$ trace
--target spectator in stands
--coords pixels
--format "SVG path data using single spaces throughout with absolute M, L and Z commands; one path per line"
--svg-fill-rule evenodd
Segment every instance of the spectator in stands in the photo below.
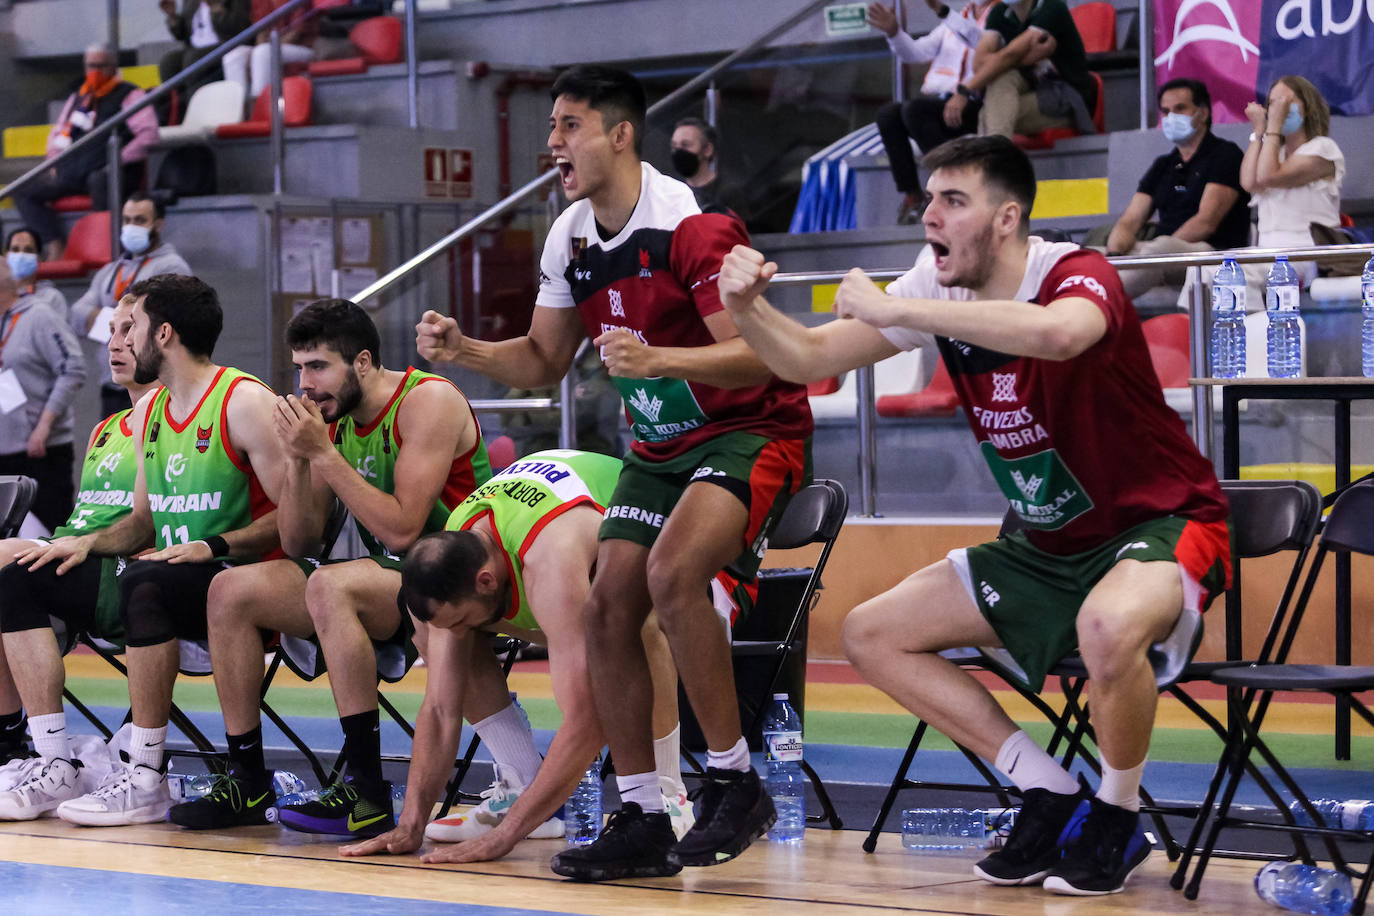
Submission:
M 718 173 L 718 160 L 719 136 L 716 128 L 699 118 L 687 117 L 676 123 L 671 140 L 671 161 L 673 168 L 692 189 L 698 205 L 703 213 L 721 213 L 738 216 L 735 210 L 726 200 L 729 196 Z
M 1243 155 L 1238 146 L 1211 133 L 1210 95 L 1204 82 L 1183 78 L 1166 82 L 1157 92 L 1162 131 L 1176 149 L 1156 159 L 1139 184 L 1131 203 L 1112 229 L 1107 241 L 1108 255 L 1177 253 L 1229 249 L 1249 244 L 1248 195 L 1241 187 L 1240 172 Z M 1127 295 L 1133 298 L 1160 284 L 1180 285 L 1184 280 L 1185 268 L 1138 268 L 1120 272 Z M 1142 242 L 1139 235 L 1152 214 L 1157 214 L 1157 234 Z
M 53 167 L 12 195 L 25 224 L 47 241 L 49 259 L 59 259 L 65 247 L 62 222 L 47 203 L 63 196 L 90 194 L 95 210 L 105 210 L 108 193 L 107 156 L 104 143 L 93 143 Z M 116 49 L 107 44 L 94 44 L 84 52 L 85 81 L 67 100 L 47 140 L 47 158 L 56 158 L 93 129 L 142 100 L 145 92 L 119 77 Z M 157 140 L 158 124 L 152 108 L 145 108 L 131 117 L 118 131 L 121 138 L 122 188 L 138 187 L 142 184 L 148 146 Z
M 31 298 L 45 305 L 64 320 L 69 312 L 67 300 L 51 281 L 37 279 L 36 275 L 42 256 L 43 247 L 41 238 L 31 229 L 20 227 L 10 232 L 5 243 L 6 260 L 13 275 L 19 286 L 21 300 Z
M 1096 87 L 1089 74 L 1083 43 L 1064 0 L 1022 0 L 994 4 L 987 16 L 984 33 L 975 52 L 973 75 L 960 86 L 945 110 L 946 124 L 962 118 L 964 109 L 981 92 L 983 103 L 979 116 L 979 133 L 1011 137 L 1015 133 L 1036 133 L 1052 127 L 1074 127 L 1082 134 L 1094 133 L 1092 113 L 1096 100 Z
M 245 86 L 249 107 L 271 81 L 270 30 L 259 33 L 254 47 L 240 46 L 228 52 L 221 61 L 226 79 L 239 82 Z M 306 4 L 277 24 L 281 40 L 281 61 L 283 66 L 310 62 L 319 25 L 310 5 Z M 288 0 L 252 0 L 251 21 L 257 22 L 285 4 Z
M 884 33 L 891 51 L 905 63 L 930 63 L 918 96 L 903 102 L 892 102 L 880 108 L 875 118 L 898 190 L 905 195 L 898 213 L 898 223 L 912 222 L 923 196 L 910 143 L 913 139 L 923 153 L 956 136 L 977 132 L 981 101 L 953 100 L 960 85 L 973 77 L 973 53 L 983 35 L 983 24 L 996 0 L 970 0 L 957 16 L 940 0 L 924 0 L 942 21 L 940 25 L 918 40 L 900 29 L 895 9 L 875 0 L 867 9 L 868 24 Z
M 31 295 L 21 295 L 20 286 L 6 262 L 0 266 L 0 348 L 4 369 L 0 378 L 0 474 L 29 476 L 37 482 L 38 489 L 31 511 L 45 529 L 42 534 L 49 533 L 66 519 L 73 507 L 73 419 L 71 405 L 85 378 L 85 367 L 79 344 L 61 317 Z M 26 525 L 25 536 L 33 536 Z
M 159 0 L 159 6 L 165 15 L 168 31 L 182 46 L 163 56 L 159 63 L 159 76 L 164 83 L 212 52 L 219 46 L 250 25 L 249 0 L 182 0 L 180 13 L 175 0 Z M 198 78 L 185 84 L 183 94 L 188 97 L 199 86 L 220 78 L 221 70 L 211 68 Z
M 1251 102 L 1245 111 L 1254 128 L 1241 164 L 1240 181 L 1258 212 L 1258 245 L 1262 247 L 1306 247 L 1313 244 L 1312 223 L 1335 228 L 1340 225 L 1340 194 L 1345 171 L 1344 155 L 1329 134 L 1330 108 L 1316 87 L 1302 76 L 1290 75 L 1278 78 L 1269 90 L 1267 106 Z M 1316 276 L 1316 263 L 1308 261 L 1294 264 L 1305 286 Z M 1263 285 L 1262 265 L 1246 265 L 1250 286 Z
M 140 191 L 127 197 L 122 212 L 121 257 L 98 270 L 85 293 L 73 304 L 68 319 L 73 330 L 80 336 L 90 335 L 93 328 L 106 328 L 115 305 L 127 289 L 136 281 L 163 274 L 192 275 L 191 269 L 172 244 L 163 240 L 165 206 Z M 112 380 L 108 363 L 101 368 L 101 416 L 107 416 L 129 406 L 127 390 Z

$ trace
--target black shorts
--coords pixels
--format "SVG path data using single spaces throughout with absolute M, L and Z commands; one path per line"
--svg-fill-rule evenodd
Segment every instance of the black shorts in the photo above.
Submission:
M 120 614 L 130 646 L 153 645 L 173 639 L 204 641 L 208 640 L 207 608 L 208 590 L 214 577 L 234 565 L 222 561 L 174 564 L 162 561 L 133 560 L 129 562 L 119 579 L 120 593 Z M 161 620 L 140 620 L 141 606 L 130 601 L 136 590 L 145 585 L 155 585 L 160 593 Z

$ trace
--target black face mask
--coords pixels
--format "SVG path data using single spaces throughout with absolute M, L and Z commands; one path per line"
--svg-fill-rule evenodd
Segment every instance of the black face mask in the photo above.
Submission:
M 683 148 L 676 148 L 671 151 L 671 162 L 674 169 L 683 177 L 691 177 L 699 171 L 701 164 L 701 160 L 698 154 Z

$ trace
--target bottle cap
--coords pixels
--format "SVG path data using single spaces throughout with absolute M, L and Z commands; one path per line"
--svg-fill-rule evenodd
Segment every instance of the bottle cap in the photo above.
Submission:
M 772 695 L 774 700 L 779 700 L 786 701 L 789 699 L 789 695 L 786 693 L 776 693 Z

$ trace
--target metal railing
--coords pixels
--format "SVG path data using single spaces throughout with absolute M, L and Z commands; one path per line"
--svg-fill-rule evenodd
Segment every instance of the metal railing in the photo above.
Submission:
M 1253 248 L 1183 254 L 1114 256 L 1106 259 L 1120 271 L 1148 267 L 1200 267 L 1220 264 L 1225 258 L 1233 258 L 1240 263 L 1268 262 L 1283 254 L 1291 261 L 1322 261 L 1370 254 L 1371 246 L 1367 244 L 1347 244 L 1294 249 Z M 876 420 L 876 399 L 873 365 L 855 369 L 856 427 L 858 442 L 859 513 L 865 516 L 877 515 Z M 1210 307 L 1204 282 L 1193 280 L 1190 292 L 1190 375 L 1196 379 L 1208 376 L 1207 328 L 1209 324 Z M 1200 451 L 1209 458 L 1214 456 L 1213 401 L 1206 387 L 1194 386 L 1193 391 L 1193 437 Z M 772 279 L 770 287 L 788 288 L 841 282 L 848 271 L 781 272 Z M 866 276 L 875 281 L 895 280 L 910 268 L 866 270 Z

